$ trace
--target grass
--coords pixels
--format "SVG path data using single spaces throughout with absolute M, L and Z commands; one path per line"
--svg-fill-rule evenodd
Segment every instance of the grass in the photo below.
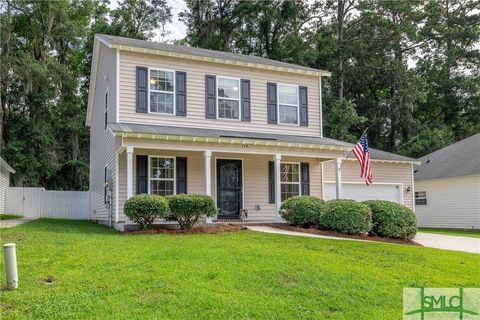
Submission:
M 418 228 L 419 232 L 431 233 L 436 234 L 442 234 L 456 236 L 472 237 L 476 238 L 480 238 L 480 230 L 457 229 L 452 229 L 432 228 Z
M 6 214 L 0 214 L 0 220 L 6 220 L 19 219 L 24 217 L 22 215 Z
M 0 298 L 2 319 L 225 319 L 398 319 L 402 317 L 402 290 L 406 287 L 480 287 L 480 275 L 478 271 L 480 255 L 403 245 L 295 237 L 242 231 L 233 233 L 186 235 L 122 235 L 106 227 L 83 221 L 39 219 L 10 229 L 2 229 L 1 242 L 16 242 L 20 283 L 18 291 L 3 291 Z M 2 287 L 5 287 L 3 255 L 0 266 Z

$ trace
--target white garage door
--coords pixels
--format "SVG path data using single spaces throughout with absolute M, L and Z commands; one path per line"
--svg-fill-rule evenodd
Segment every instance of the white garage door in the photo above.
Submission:
M 342 199 L 353 199 L 358 201 L 371 200 L 386 200 L 401 203 L 403 202 L 401 196 L 402 189 L 400 185 L 395 185 L 373 184 L 367 187 L 365 184 L 351 183 L 347 183 L 343 182 L 342 185 Z M 336 199 L 335 183 L 324 183 L 325 193 L 324 200 Z

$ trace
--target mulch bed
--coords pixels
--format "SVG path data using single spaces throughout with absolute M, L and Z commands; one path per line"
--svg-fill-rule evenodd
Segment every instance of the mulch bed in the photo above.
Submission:
M 212 234 L 226 232 L 237 232 L 242 230 L 242 226 L 233 225 L 229 224 L 224 225 L 206 226 L 200 226 L 194 227 L 190 230 L 172 229 L 164 229 L 142 230 L 138 230 L 126 231 L 125 234 L 183 234 L 187 235 L 192 234 Z
M 334 231 L 322 230 L 317 229 L 313 228 L 302 228 L 289 225 L 285 224 L 267 224 L 267 226 L 274 228 L 286 230 L 290 231 L 321 235 L 333 237 L 346 238 L 365 240 L 372 241 L 392 243 L 408 245 L 422 246 L 421 245 L 411 240 L 396 239 L 390 238 L 386 238 L 377 236 L 363 235 L 354 235 L 346 234 Z

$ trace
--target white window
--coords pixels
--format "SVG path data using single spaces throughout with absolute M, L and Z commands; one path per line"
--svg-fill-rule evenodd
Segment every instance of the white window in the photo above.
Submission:
M 218 118 L 231 119 L 239 120 L 239 111 L 240 83 L 239 79 L 225 78 L 221 77 L 217 77 L 217 95 L 218 99 L 217 103 L 218 107 Z
M 149 175 L 149 193 L 164 196 L 175 194 L 175 157 L 150 157 L 149 162 L 150 160 L 149 167 L 150 168 Z
M 291 197 L 300 195 L 300 163 L 281 163 L 280 168 L 280 172 L 281 180 L 280 178 L 281 192 L 281 200 L 282 202 L 286 200 Z
M 299 103 L 298 92 L 298 86 L 286 85 L 278 84 L 278 105 L 279 123 L 284 124 L 298 124 Z
M 174 114 L 174 99 L 175 85 L 174 72 L 170 71 L 150 69 L 149 78 L 149 108 L 150 112 Z
M 418 191 L 420 192 L 415 192 L 415 205 L 427 205 L 427 196 L 426 191 Z

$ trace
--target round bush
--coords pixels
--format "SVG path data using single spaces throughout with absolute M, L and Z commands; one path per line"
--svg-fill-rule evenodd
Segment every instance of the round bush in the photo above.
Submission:
M 324 201 L 318 198 L 311 196 L 296 196 L 289 198 L 283 202 L 280 208 L 281 217 L 290 224 L 300 227 L 306 228 L 318 225 L 320 216 L 322 212 L 324 205 Z
M 168 204 L 165 198 L 157 195 L 145 194 L 136 195 L 128 199 L 125 203 L 124 209 L 126 216 L 139 225 L 142 230 L 150 229 L 154 220 L 163 217 L 168 211 Z
M 217 215 L 219 213 L 214 201 L 210 196 L 199 194 L 180 194 L 167 197 L 170 211 L 165 217 L 167 219 L 177 221 L 182 229 L 190 229 L 198 220 L 203 214 L 208 217 Z
M 326 202 L 324 212 L 321 216 L 319 226 L 322 229 L 332 230 L 349 234 L 363 234 L 367 233 L 371 230 L 372 224 L 371 213 L 369 207 L 353 200 L 331 200 Z
M 372 200 L 363 202 L 366 205 L 372 210 L 372 220 L 373 224 L 371 233 L 379 236 L 384 237 L 407 239 L 412 239 L 415 235 L 417 231 L 417 222 L 415 213 L 410 209 L 400 204 L 394 202 L 378 200 Z

